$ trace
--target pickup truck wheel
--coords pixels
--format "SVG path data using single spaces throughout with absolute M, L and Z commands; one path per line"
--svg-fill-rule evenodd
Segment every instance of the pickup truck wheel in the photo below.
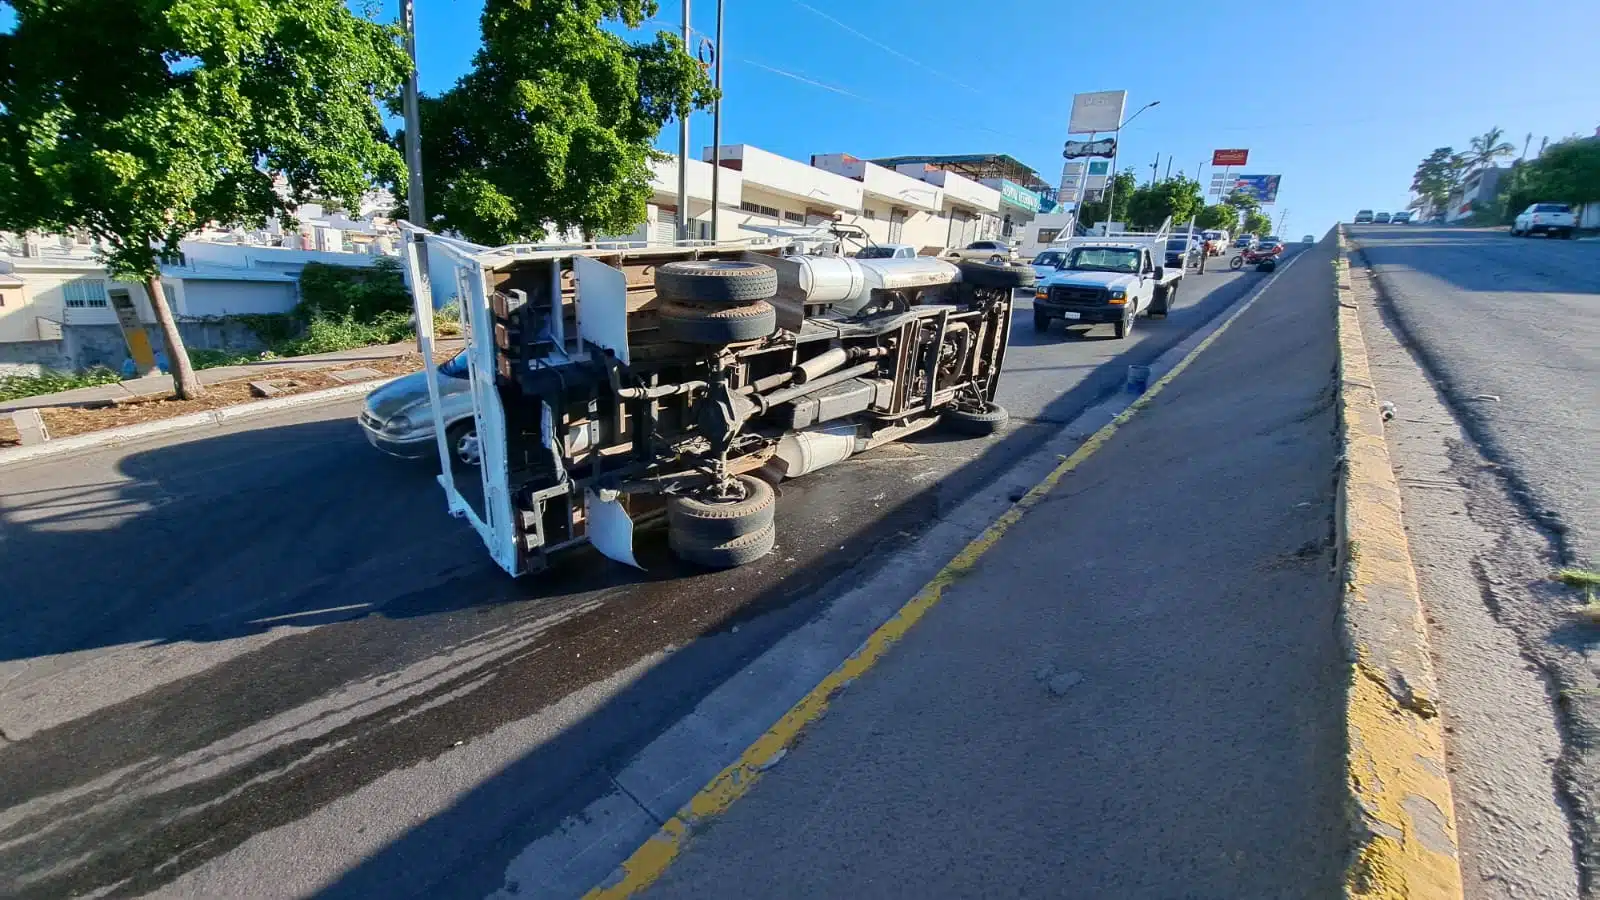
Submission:
M 1035 309 L 1033 313 L 1033 322 L 1035 333 L 1043 333 L 1047 332 L 1052 318 L 1045 312 Z
M 1149 313 L 1152 316 L 1166 317 L 1171 304 L 1177 295 L 1178 285 L 1175 283 L 1169 286 L 1157 287 L 1155 291 Z
M 691 260 L 667 263 L 656 268 L 654 280 L 658 296 L 672 300 L 741 305 L 774 297 L 777 291 L 777 276 L 774 269 L 762 263 L 721 260 Z
M 998 261 L 981 262 L 964 260 L 957 263 L 963 283 L 979 288 L 998 288 L 1007 289 L 1031 286 L 1035 283 L 1036 275 L 1031 265 Z
M 724 499 L 710 492 L 703 492 L 697 495 L 675 495 L 669 497 L 667 503 L 669 530 L 678 538 L 689 544 L 702 545 L 718 545 L 771 526 L 774 520 L 775 491 L 767 482 L 750 475 L 738 475 L 733 480 L 736 490 L 734 496 Z
M 656 308 L 661 333 L 667 340 L 697 344 L 720 345 L 763 338 L 773 333 L 777 325 L 776 309 L 764 301 L 735 306 L 710 305 L 671 300 L 661 300 Z
M 1115 338 L 1119 340 L 1127 338 L 1132 331 L 1134 326 L 1134 316 L 1131 314 L 1125 314 L 1123 318 L 1118 321 L 1114 324 L 1114 332 Z
M 1568 229 L 1564 229 L 1562 233 L 1562 238 L 1568 240 L 1574 239 L 1575 235 L 1575 230 L 1570 228 Z
M 999 432 L 1009 420 L 1009 414 L 1004 408 L 991 402 L 985 402 L 980 409 L 950 407 L 944 410 L 941 417 L 941 423 L 951 430 L 960 433 L 973 436 L 988 436 Z
M 682 537 L 669 528 L 669 546 L 678 557 L 687 562 L 709 568 L 725 569 L 746 565 L 770 553 L 775 548 L 775 524 L 770 524 L 760 529 L 725 542 L 711 543 Z

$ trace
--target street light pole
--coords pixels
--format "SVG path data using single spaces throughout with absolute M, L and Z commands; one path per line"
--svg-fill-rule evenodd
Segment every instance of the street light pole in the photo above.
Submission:
M 1142 112 L 1158 105 L 1160 100 L 1150 102 L 1120 123 L 1116 133 L 1117 138 L 1114 146 L 1111 170 L 1109 175 L 1106 195 L 1107 199 L 1107 223 L 1111 221 L 1114 214 L 1114 203 L 1116 179 L 1117 175 L 1116 167 L 1117 155 L 1120 148 L 1120 131 L 1133 121 Z
M 712 230 L 711 238 L 714 242 L 719 239 L 719 215 L 720 193 L 719 188 L 721 161 L 720 145 L 721 137 L 720 116 L 722 81 L 724 7 L 723 0 L 717 0 L 717 15 L 714 58 L 715 71 L 714 86 L 718 95 L 713 107 L 713 145 L 711 199 L 712 204 L 711 215 Z
M 408 170 L 407 214 L 412 224 L 426 228 L 428 224 L 425 211 L 423 189 L 420 143 L 419 94 L 415 40 L 416 34 L 413 0 L 399 0 L 405 49 L 411 64 L 411 70 L 406 80 L 403 97 L 406 138 L 406 163 Z
M 688 239 L 688 187 L 687 164 L 689 152 L 689 114 L 686 110 L 680 118 L 679 152 L 678 157 L 677 226 L 677 240 L 683 241 Z M 691 47 L 690 10 L 690 0 L 683 0 L 682 23 L 682 39 L 685 52 L 689 52 Z

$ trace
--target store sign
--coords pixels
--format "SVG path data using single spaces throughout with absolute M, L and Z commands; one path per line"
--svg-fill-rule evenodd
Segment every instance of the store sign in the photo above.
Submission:
M 1276 202 L 1281 175 L 1239 175 L 1236 180 L 1231 192 L 1236 191 L 1254 197 L 1258 203 L 1266 206 Z
M 1248 149 L 1221 149 L 1213 151 L 1212 166 L 1242 166 L 1247 164 L 1248 154 Z
M 1100 132 L 1113 132 L 1120 129 L 1126 101 L 1126 90 L 1074 94 L 1069 123 L 1068 133 L 1073 134 Z
M 1076 141 L 1070 140 L 1065 143 L 1063 156 L 1068 159 L 1092 157 L 1109 157 L 1116 154 L 1116 138 L 1106 138 L 1093 141 Z
M 1109 174 L 1110 160 L 1094 160 L 1089 162 L 1088 167 L 1088 174 L 1092 176 L 1104 176 Z
M 1000 183 L 1000 190 L 1003 200 L 1011 205 L 1028 211 L 1037 213 L 1040 208 L 1040 198 L 1038 194 L 1008 180 L 1002 179 Z

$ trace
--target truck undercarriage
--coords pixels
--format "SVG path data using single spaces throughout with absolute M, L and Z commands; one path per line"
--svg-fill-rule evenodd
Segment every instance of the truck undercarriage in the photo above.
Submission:
M 480 448 L 481 507 L 465 499 L 441 445 L 442 475 L 451 511 L 473 523 L 498 563 L 513 575 L 540 569 L 547 554 L 587 541 L 610 558 L 631 564 L 634 525 L 666 514 L 670 545 L 681 558 L 713 568 L 744 564 L 770 551 L 774 537 L 772 484 L 922 430 L 942 419 L 976 434 L 994 431 L 1005 415 L 993 403 L 1010 331 L 1013 291 L 1033 281 L 1029 267 L 919 259 L 859 261 L 840 257 L 781 257 L 748 245 L 489 249 L 414 230 L 406 246 L 430 388 L 437 409 L 437 376 L 432 370 L 432 295 L 452 288 L 461 306 Z M 434 273 L 448 272 L 454 285 L 422 283 L 423 250 Z

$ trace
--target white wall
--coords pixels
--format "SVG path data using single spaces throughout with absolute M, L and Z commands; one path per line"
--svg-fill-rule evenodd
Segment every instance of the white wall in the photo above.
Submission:
M 371 267 L 378 258 L 365 254 L 265 247 L 197 241 L 184 241 L 179 245 L 187 263 L 236 268 L 251 268 L 275 272 L 297 277 L 302 269 L 311 262 L 358 267 Z
M 270 313 L 285 313 L 293 310 L 298 298 L 297 285 L 290 282 L 264 282 L 186 279 L 183 285 L 185 314 L 191 316 L 215 316 Z

